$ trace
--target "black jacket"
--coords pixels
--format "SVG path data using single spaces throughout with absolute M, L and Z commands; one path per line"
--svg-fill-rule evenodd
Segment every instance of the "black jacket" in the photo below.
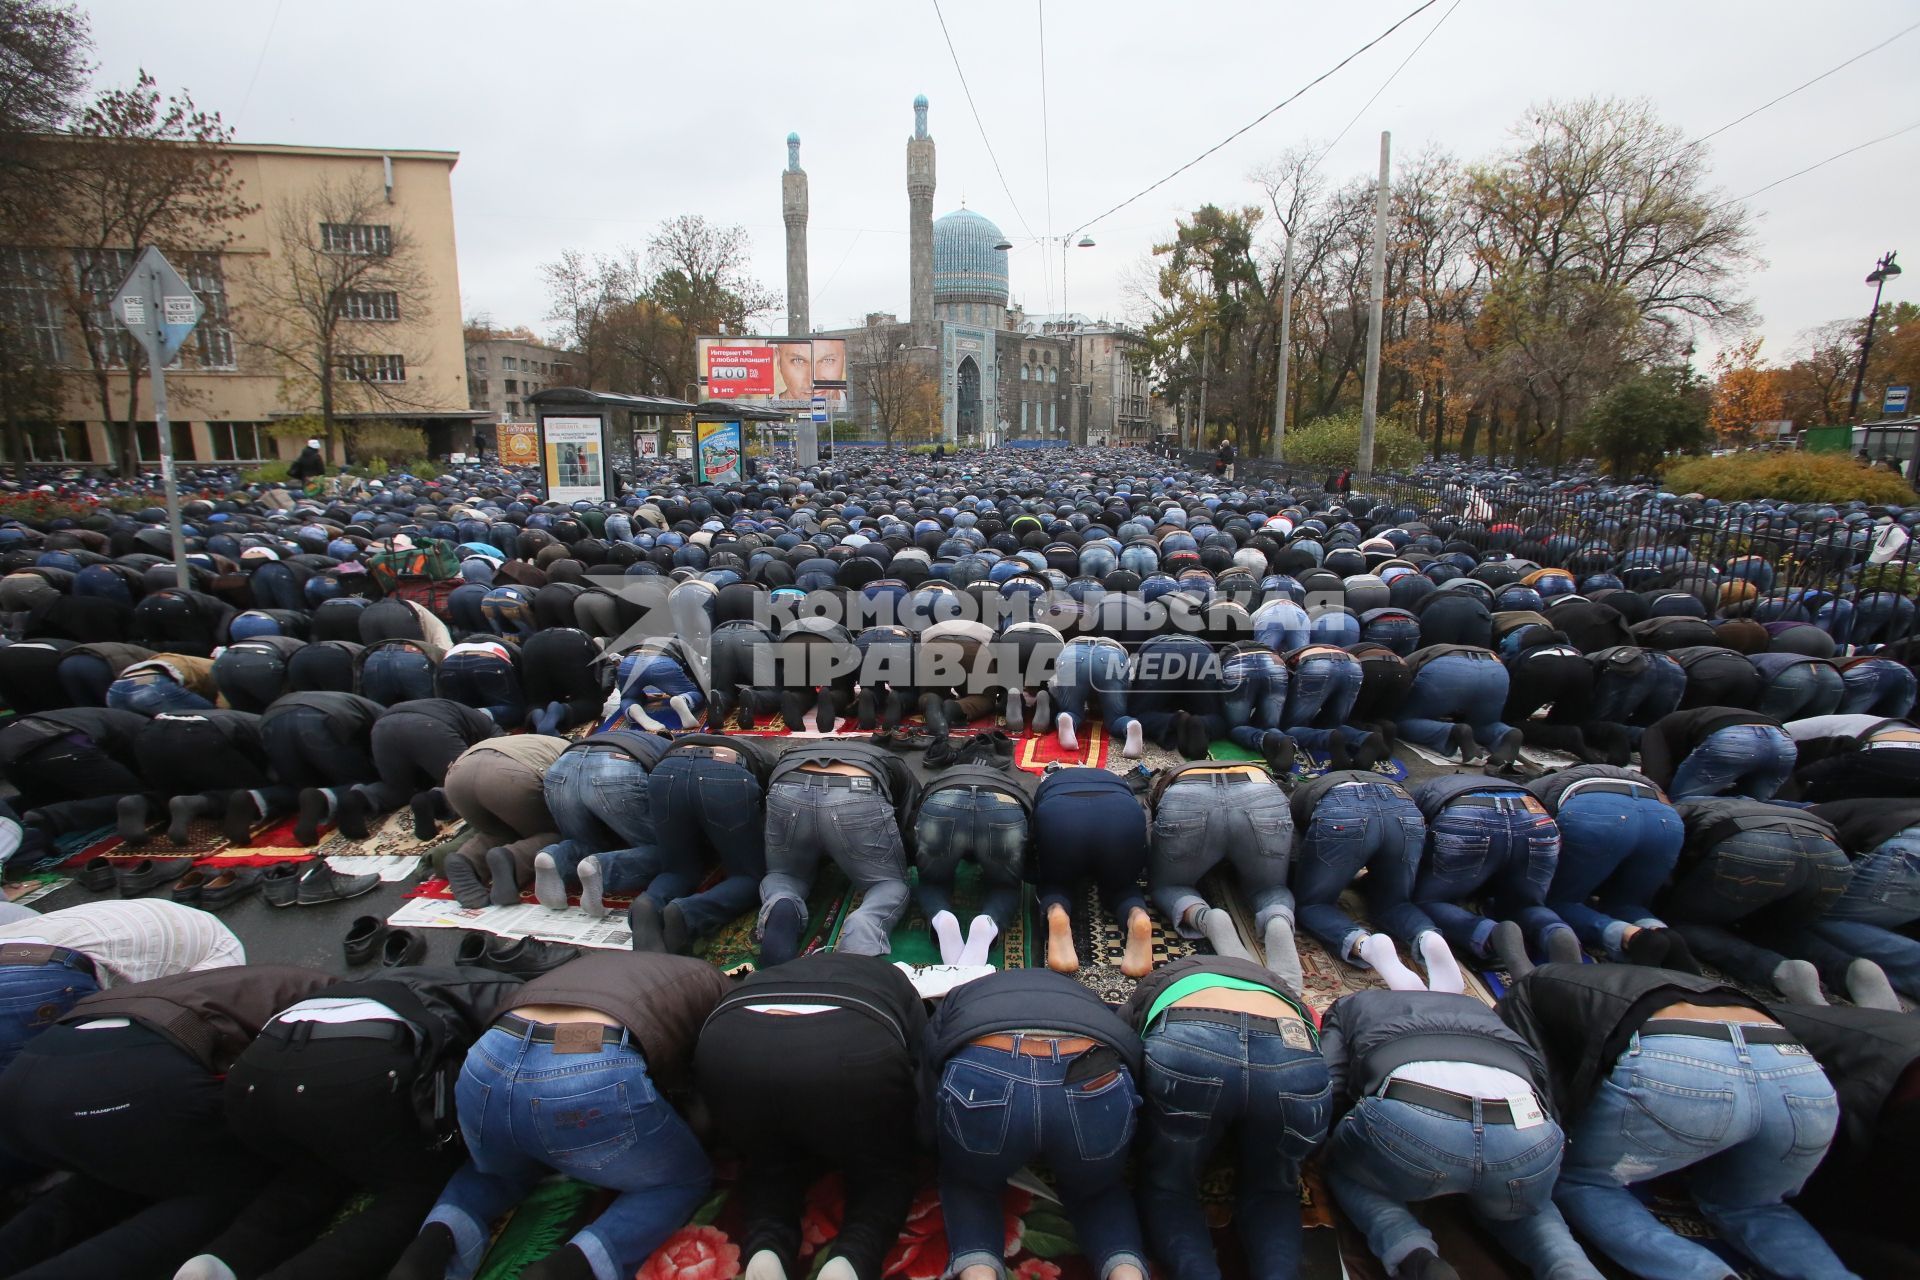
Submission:
M 1876 1119 L 1902 1077 L 1920 1058 L 1920 1018 L 1910 1013 L 1845 1006 L 1807 1006 L 1782 1003 L 1768 1006 L 1769 1012 L 1798 1037 L 1819 1062 L 1838 1093 L 1841 1106 L 1841 1126 L 1834 1149 L 1843 1161 L 1857 1159 L 1874 1148 Z
M 1480 1000 L 1468 996 L 1429 992 L 1401 992 L 1369 989 L 1343 996 L 1328 1009 L 1322 1021 L 1320 1047 L 1328 1066 L 1336 1108 L 1342 1112 L 1354 1101 L 1377 1093 L 1394 1069 L 1419 1061 L 1457 1061 L 1500 1069 L 1532 1082 L 1541 1105 L 1553 1113 L 1553 1093 L 1546 1065 L 1539 1051 Z
M 1046 969 L 1016 969 L 997 972 L 964 984 L 946 995 L 926 1027 L 925 1063 L 935 1072 L 955 1052 L 979 1037 L 1002 1032 L 1038 1029 L 1094 1039 L 1117 1053 L 1137 1081 L 1143 1064 L 1142 1045 L 1134 1029 L 1089 989 L 1070 978 Z
M 1745 725 L 1766 725 L 1779 728 L 1779 721 L 1757 713 L 1733 707 L 1704 707 L 1691 710 L 1674 712 L 1663 717 L 1645 730 L 1640 747 L 1642 771 L 1664 789 L 1671 784 L 1675 771 L 1688 754 L 1711 734 L 1723 728 Z
M 903 1049 L 916 1064 L 924 1048 L 927 1023 L 925 1004 L 903 971 L 882 957 L 817 951 L 776 967 L 747 974 L 714 1008 L 707 1018 L 707 1024 L 730 1008 L 763 1003 L 825 1005 L 863 1013 L 899 1035 Z
M 1682 852 L 1682 861 L 1707 855 L 1722 841 L 1742 831 L 1759 830 L 1781 831 L 1830 840 L 1838 847 L 1837 835 L 1832 825 L 1809 811 L 1743 797 L 1711 797 L 1681 801 L 1674 806 L 1685 824 L 1686 837 Z
M 1412 799 L 1401 785 L 1370 770 L 1340 770 L 1326 773 L 1299 783 L 1291 796 L 1291 807 L 1297 828 L 1304 830 L 1321 800 L 1336 787 L 1349 783 L 1377 783 L 1393 787 L 1407 797 L 1411 804 Z
M 1011 772 L 983 765 L 955 765 L 942 770 L 918 789 L 903 817 L 903 825 L 910 834 L 915 829 L 919 813 L 928 798 L 941 791 L 966 787 L 980 788 L 1018 800 L 1029 825 L 1033 816 L 1033 785 L 1028 774 L 1016 771 Z
M 472 967 L 401 967 L 384 970 L 377 977 L 337 983 L 324 992 L 328 998 L 358 998 L 376 1001 L 395 1012 L 414 1029 L 417 1067 L 413 1088 L 413 1103 L 424 1132 L 449 1136 L 454 1128 L 453 1084 L 468 1049 L 500 1014 L 517 1002 L 523 980 L 513 975 Z
M 1808 812 L 1832 824 L 1842 847 L 1851 855 L 1857 857 L 1870 852 L 1902 831 L 1912 827 L 1920 827 L 1920 798 L 1860 798 L 1814 805 Z
M 1526 789 L 1537 798 L 1550 813 L 1557 815 L 1565 792 L 1577 782 L 1594 779 L 1611 779 L 1648 786 L 1655 785 L 1645 775 L 1636 771 L 1602 764 L 1585 764 L 1556 771 L 1545 775 L 1526 784 Z
M 1703 976 L 1638 965 L 1548 963 L 1513 983 L 1497 1007 L 1500 1018 L 1541 1052 L 1549 1065 L 1556 1107 L 1569 1115 L 1584 1107 L 1641 1025 L 1659 1008 L 1679 1002 L 1763 1010 L 1761 1003 L 1734 987 Z
M 438 698 L 423 698 L 396 703 L 387 708 L 376 722 L 398 721 L 402 717 L 420 717 L 434 722 L 450 730 L 469 746 L 497 735 L 501 732 L 499 725 L 485 712 L 450 699 Z
M 340 739 L 366 741 L 373 725 L 386 710 L 381 705 L 358 695 L 331 691 L 288 693 L 278 698 L 262 714 L 263 728 L 277 717 L 294 708 L 305 707 L 317 709 L 324 714 L 329 730 Z
M 592 747 L 609 747 L 617 749 L 650 771 L 670 749 L 673 740 L 661 735 L 624 729 L 594 734 L 579 740 L 566 750 L 570 752 Z
M 1515 780 L 1472 774 L 1446 774 L 1427 779 L 1415 785 L 1410 792 L 1425 817 L 1430 821 L 1439 816 L 1451 801 L 1470 793 L 1510 794 L 1531 797 L 1525 786 Z
M 856 767 L 874 779 L 885 799 L 901 814 L 910 811 L 917 801 L 918 782 L 899 756 L 885 749 L 862 741 L 832 740 L 792 747 L 780 755 L 769 776 L 769 785 L 787 780 L 807 764 L 841 764 Z
M 18 719 L 0 728 L 0 770 L 9 767 L 19 758 L 52 740 L 74 733 L 83 734 L 111 757 L 124 761 L 132 761 L 134 739 L 149 719 L 134 712 L 109 708 L 73 707 L 38 712 Z

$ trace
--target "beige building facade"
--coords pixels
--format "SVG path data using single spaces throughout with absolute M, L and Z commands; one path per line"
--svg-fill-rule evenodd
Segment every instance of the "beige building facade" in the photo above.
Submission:
M 169 253 L 169 260 L 200 296 L 206 314 L 166 378 L 175 455 L 185 465 L 252 462 L 296 456 L 304 440 L 269 428 L 318 411 L 311 378 L 296 377 L 262 341 L 271 311 L 262 282 L 289 270 L 286 230 L 316 206 L 318 193 L 351 189 L 373 193 L 358 222 L 308 226 L 312 246 L 325 253 L 378 255 L 398 244 L 407 246 L 409 288 L 353 294 L 344 308 L 352 355 L 340 358 L 336 416 L 347 422 L 394 422 L 426 430 L 429 454 L 467 448 L 477 417 L 468 389 L 450 180 L 459 153 L 233 144 L 225 147 L 241 198 L 254 209 L 231 224 L 232 239 L 220 253 Z M 42 355 L 65 372 L 63 420 L 28 427 L 25 462 L 110 466 L 115 460 L 91 371 L 56 272 L 76 272 L 74 253 L 53 248 L 9 250 L 8 313 L 30 327 Z M 150 380 L 138 383 L 135 436 L 142 467 L 157 466 L 159 451 Z M 127 385 L 124 369 L 112 374 L 114 415 L 125 422 Z
M 546 388 L 580 385 L 580 373 L 575 354 L 530 340 L 506 337 L 492 337 L 467 342 L 465 352 L 470 409 L 484 413 L 483 423 L 532 421 L 534 414 L 527 398 Z

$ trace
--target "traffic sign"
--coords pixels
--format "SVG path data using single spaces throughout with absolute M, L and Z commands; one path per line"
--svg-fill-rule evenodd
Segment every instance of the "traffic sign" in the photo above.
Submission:
M 144 348 L 155 366 L 162 367 L 172 362 L 205 311 L 202 303 L 157 247 L 150 246 L 144 249 L 113 301 L 114 314 Z
M 1910 397 L 1910 387 L 1906 385 L 1887 386 L 1883 403 L 1883 417 L 1907 413 Z
M 816 423 L 828 421 L 827 402 L 826 397 L 817 395 L 811 399 L 811 420 Z

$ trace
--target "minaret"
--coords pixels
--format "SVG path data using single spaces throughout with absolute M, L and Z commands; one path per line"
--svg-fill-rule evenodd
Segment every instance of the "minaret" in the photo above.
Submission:
M 788 162 L 782 177 L 782 199 L 786 236 L 788 336 L 803 336 L 810 333 L 808 266 L 806 231 L 808 215 L 808 177 L 799 164 L 800 139 L 798 133 L 790 133 L 787 140 Z
M 907 184 L 910 206 L 910 315 L 913 345 L 924 347 L 933 346 L 935 337 L 933 315 L 933 254 L 932 211 L 935 188 L 935 147 L 927 129 L 928 99 L 921 94 L 914 99 L 915 131 L 907 146 Z

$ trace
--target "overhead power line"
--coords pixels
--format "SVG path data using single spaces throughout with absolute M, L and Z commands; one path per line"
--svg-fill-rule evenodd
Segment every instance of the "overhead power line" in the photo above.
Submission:
M 939 0 L 931 1 L 963 91 L 984 145 L 1009 202 L 1029 237 L 1034 235 L 1017 204 L 989 138 L 971 91 L 940 8 Z
M 1920 129 L 1920 121 L 1916 121 L 1902 129 L 1862 142 L 1766 184 L 1742 196 L 1723 202 L 1720 207 L 1745 201 L 1785 183 L 1812 172 L 1854 153 L 1891 140 Z
M 1322 151 L 1320 161 L 1325 158 L 1352 127 L 1358 122 L 1398 76 L 1439 30 L 1459 7 L 1463 0 L 1454 0 L 1453 4 L 1428 31 L 1372 95 Z
M 1884 48 L 1920 28 L 1920 23 L 1915 23 L 1838 64 L 1719 127 L 1695 141 L 1704 142 L 1765 111 L 1792 96 L 1864 58 Z
M 1440 0 L 1426 0 L 1378 35 L 1351 52 L 1289 96 L 1248 123 L 1151 184 L 1076 227 L 1070 234 L 1078 234 L 1145 196 L 1224 148 L 1274 115 L 1335 74 L 1351 62 L 1389 37 L 1414 18 L 1437 4 Z
M 1050 130 L 1046 68 L 1046 47 L 1044 21 L 1044 0 L 1036 0 L 1041 103 L 1042 111 L 1043 166 L 1046 208 L 1045 228 L 1049 243 L 1052 239 L 1053 213 L 1051 201 Z M 1043 266 L 1045 270 L 1047 307 L 1050 313 L 1053 309 L 1051 298 L 1051 267 L 1046 264 L 1046 256 L 1043 251 Z M 1059 251 L 1064 258 L 1065 249 L 1063 245 Z M 1061 307 L 1064 311 L 1064 293 Z

